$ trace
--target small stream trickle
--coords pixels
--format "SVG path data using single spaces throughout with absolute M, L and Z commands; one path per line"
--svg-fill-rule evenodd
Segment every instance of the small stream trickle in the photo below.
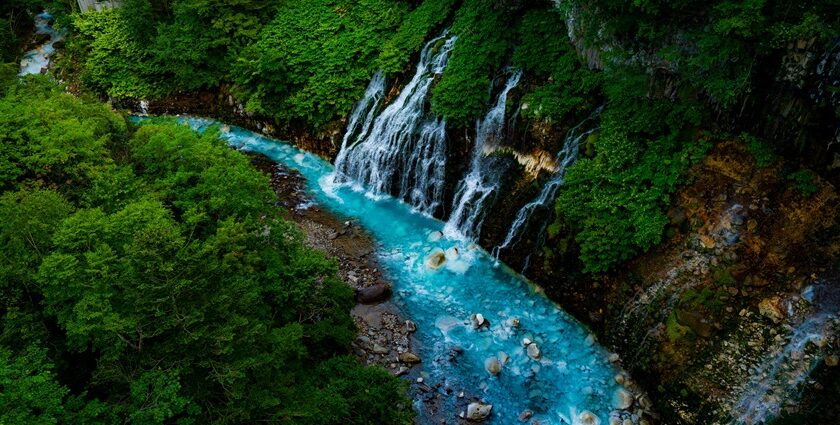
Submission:
M 472 153 L 469 171 L 460 183 L 458 187 L 453 201 L 452 212 L 444 228 L 444 233 L 451 237 L 467 240 L 478 240 L 482 224 L 487 212 L 488 207 L 497 195 L 501 182 L 503 171 L 488 155 L 499 147 L 504 138 L 504 130 L 507 100 L 508 93 L 518 85 L 522 72 L 517 70 L 508 79 L 494 106 L 490 109 L 485 117 L 476 123 L 476 141 Z
M 576 126 L 570 129 L 565 136 L 562 148 L 556 157 L 557 167 L 550 180 L 545 184 L 536 198 L 520 209 L 502 243 L 494 249 L 494 257 L 498 258 L 501 250 L 511 247 L 519 241 L 532 221 L 535 214 L 548 212 L 552 209 L 559 190 L 563 186 L 567 169 L 576 162 L 581 142 L 596 130 L 596 126 L 588 129 L 586 125 L 600 114 L 603 107 L 599 107 L 589 116 Z M 548 217 L 542 217 L 535 234 L 541 237 L 548 223 Z
M 444 223 L 412 209 L 409 205 L 387 195 L 374 200 L 351 188 L 334 182 L 332 165 L 317 156 L 237 127 L 224 126 L 220 137 L 235 148 L 260 153 L 302 174 L 307 182 L 307 189 L 314 200 L 337 215 L 356 219 L 380 242 L 377 254 L 386 274 L 394 285 L 396 304 L 416 323 L 423 368 L 430 386 L 440 383 L 439 389 L 446 402 L 444 415 L 454 422 L 463 405 L 456 395 L 463 392 L 493 405 L 490 422 L 497 424 L 519 423 L 518 415 L 529 409 L 542 424 L 606 424 L 621 392 L 621 387 L 613 378 L 620 371 L 609 362 L 609 353 L 596 343 L 587 329 L 540 293 L 523 278 L 506 267 L 496 267 L 494 259 L 473 243 L 443 236 Z M 180 118 L 199 132 L 219 123 L 206 119 Z M 496 376 L 485 371 L 485 361 L 492 357 L 501 360 L 501 372 Z M 489 328 L 474 329 L 469 317 L 479 312 L 490 324 Z M 430 267 L 427 260 L 431 254 L 443 252 L 441 267 Z M 527 337 L 539 350 L 539 357 L 529 356 L 523 342 Z M 451 356 L 456 347 L 463 351 L 458 356 Z M 136 117 L 141 123 L 149 119 Z

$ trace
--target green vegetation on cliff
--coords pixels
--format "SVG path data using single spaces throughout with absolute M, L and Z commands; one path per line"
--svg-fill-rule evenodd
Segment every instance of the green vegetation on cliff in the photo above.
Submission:
M 61 93 L 63 89 L 39 77 L 12 84 L 0 98 L 0 387 L 0 422 L 5 424 L 60 423 L 276 423 L 329 424 L 408 423 L 412 414 L 401 383 L 382 369 L 366 368 L 347 353 L 356 330 L 348 313 L 353 304 L 353 291 L 337 279 L 335 262 L 303 246 L 297 229 L 279 216 L 267 178 L 251 166 L 248 158 L 224 145 L 212 132 L 202 136 L 174 124 L 145 126 L 137 130 L 103 104 Z

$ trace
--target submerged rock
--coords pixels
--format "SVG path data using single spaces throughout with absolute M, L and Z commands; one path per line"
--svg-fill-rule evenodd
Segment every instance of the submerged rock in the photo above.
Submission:
M 489 373 L 493 375 L 499 375 L 501 368 L 501 364 L 498 358 L 494 356 L 489 358 L 485 360 L 484 364 L 485 370 Z
M 467 411 L 466 418 L 473 421 L 481 421 L 486 420 L 490 416 L 491 412 L 493 406 L 489 404 L 485 404 L 474 402 L 468 405 Z
M 530 410 L 526 410 L 522 412 L 521 412 L 519 416 L 519 421 L 524 422 L 531 418 L 533 416 L 533 412 Z
M 380 303 L 389 299 L 392 293 L 392 289 L 390 285 L 382 283 L 383 284 L 378 284 L 357 290 L 356 295 L 357 302 L 364 304 L 375 304 Z

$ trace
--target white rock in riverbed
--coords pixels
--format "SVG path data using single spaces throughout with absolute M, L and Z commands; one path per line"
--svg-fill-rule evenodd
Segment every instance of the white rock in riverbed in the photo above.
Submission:
M 534 360 L 538 360 L 540 358 L 541 354 L 541 353 L 539 349 L 535 343 L 530 343 L 527 347 L 527 354 L 530 358 Z
M 584 425 L 597 425 L 601 422 L 596 415 L 589 411 L 582 411 L 578 417 L 579 424 Z
M 470 420 L 477 421 L 482 421 L 488 418 L 491 412 L 493 406 L 489 404 L 484 404 L 476 402 L 468 404 L 466 418 Z
M 622 388 L 617 391 L 615 401 L 615 406 L 617 409 L 626 410 L 630 408 L 634 402 L 634 398 L 632 394 L 628 391 Z
M 489 321 L 481 313 L 477 313 L 470 316 L 470 321 L 474 329 L 479 329 L 485 327 L 489 327 Z
M 493 375 L 499 375 L 501 368 L 501 364 L 498 358 L 494 356 L 489 358 L 485 360 L 484 365 L 487 372 Z

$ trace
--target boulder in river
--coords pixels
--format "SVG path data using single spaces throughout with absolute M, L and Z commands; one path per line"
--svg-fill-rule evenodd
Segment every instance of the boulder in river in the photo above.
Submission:
M 357 290 L 356 295 L 357 302 L 363 304 L 375 304 L 383 302 L 389 299 L 392 293 L 392 289 L 390 285 L 382 283 Z
M 534 360 L 538 360 L 540 358 L 541 354 L 541 353 L 536 343 L 531 342 L 527 347 L 527 354 L 530 358 Z
M 493 356 L 485 360 L 484 365 L 487 372 L 493 375 L 499 375 L 501 368 L 501 363 L 497 357 Z
M 581 425 L 598 425 L 599 421 L 598 417 L 593 413 L 589 411 L 582 411 L 578 417 L 578 420 Z
M 432 270 L 436 270 L 440 268 L 446 261 L 446 256 L 443 250 L 439 248 L 435 248 L 426 258 L 425 261 L 425 265 Z
M 493 405 L 475 402 L 468 404 L 466 419 L 473 421 L 483 421 L 487 419 L 491 413 Z
M 477 313 L 470 316 L 470 321 L 474 329 L 489 328 L 490 324 L 488 320 L 480 313 Z
M 761 300 L 758 306 L 761 315 L 770 319 L 775 323 L 779 323 L 785 316 L 784 310 L 781 306 L 781 300 L 777 297 L 772 297 Z

